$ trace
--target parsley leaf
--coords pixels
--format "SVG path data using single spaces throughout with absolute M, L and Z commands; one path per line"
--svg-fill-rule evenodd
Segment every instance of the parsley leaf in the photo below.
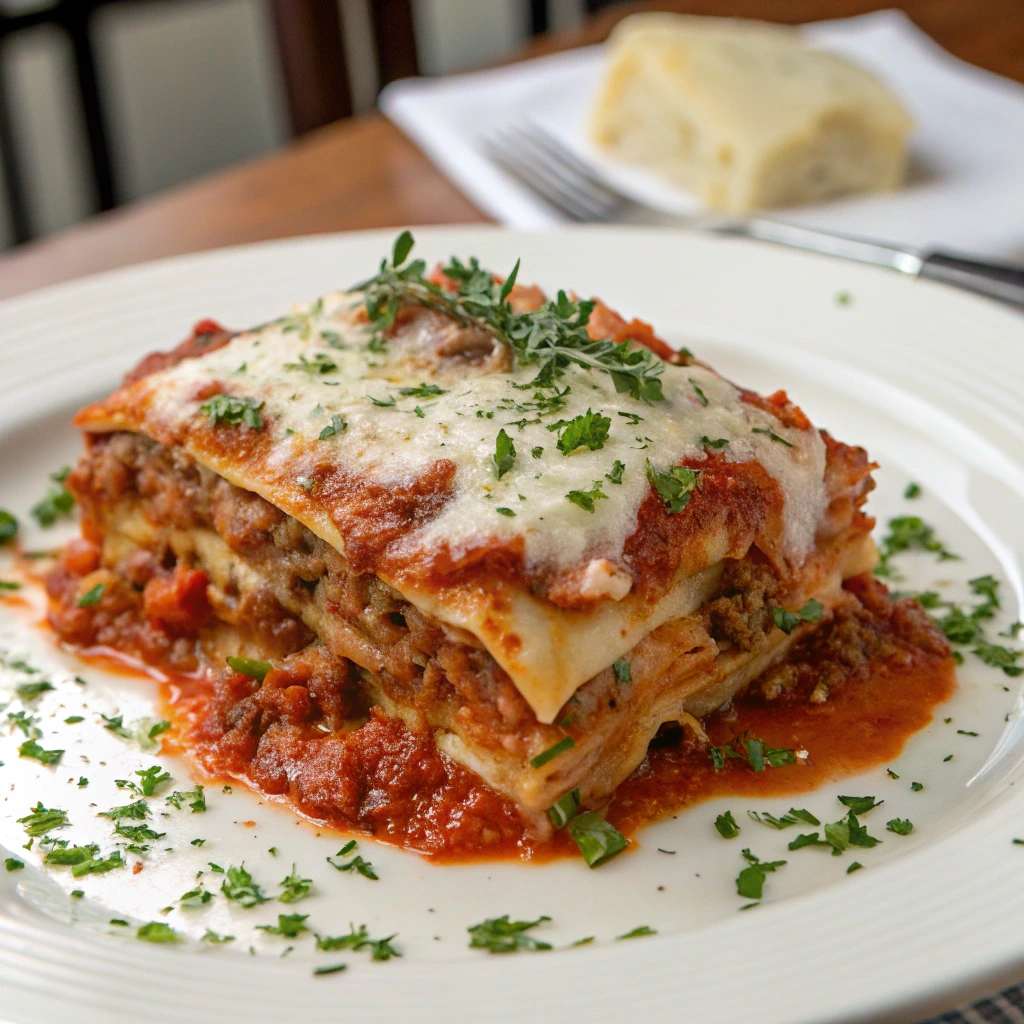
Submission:
M 495 512 L 504 516 L 509 517 L 515 517 L 516 515 L 515 511 L 510 508 L 504 506 L 500 506 L 495 508 Z
M 328 857 L 327 862 L 337 870 L 348 872 L 353 871 L 371 880 L 379 880 L 371 863 L 366 860 L 361 855 L 357 855 L 341 865 Z M 351 840 L 342 847 L 335 856 L 339 857 L 346 856 L 355 850 L 357 845 L 356 840 Z
M 894 818 L 887 822 L 886 826 L 887 830 L 899 835 L 904 836 L 909 835 L 914 826 L 909 819 L 904 819 Z
M 17 519 L 11 513 L 5 509 L 0 508 L 0 545 L 6 544 L 12 541 L 17 535 L 19 527 Z
M 242 657 L 227 656 L 226 661 L 231 670 L 254 679 L 261 684 L 272 667 L 271 663 Z
M 325 440 L 344 432 L 348 426 L 347 421 L 338 415 L 332 415 L 331 422 L 322 429 L 318 436 L 318 440 Z
M 560 430 L 556 447 L 566 456 L 583 447 L 593 451 L 601 449 L 608 438 L 611 420 L 599 412 L 595 414 L 589 407 L 585 413 L 579 415 L 568 421 L 560 421 L 547 427 L 549 431 Z
M 700 385 L 692 377 L 688 377 L 688 381 L 693 389 L 700 404 L 705 407 L 709 404 L 709 400 Z
M 308 895 L 313 885 L 312 879 L 304 878 L 298 875 L 296 866 L 293 862 L 291 873 L 281 881 L 282 893 L 278 898 L 278 902 L 290 903 L 298 901 Z
M 876 802 L 874 796 L 855 797 L 857 796 L 845 796 L 839 795 L 838 799 L 842 804 L 850 809 L 857 815 L 861 815 L 880 805 L 885 800 Z
M 269 901 L 262 889 L 253 879 L 251 875 L 245 868 L 243 863 L 237 867 L 229 866 L 226 871 L 225 879 L 221 886 L 221 890 L 227 899 L 236 902 L 241 906 L 248 909 Z
M 568 831 L 589 867 L 595 868 L 609 860 L 628 846 L 628 842 L 622 834 L 596 812 L 586 811 L 575 816 L 568 824 Z
M 796 447 L 793 443 L 778 434 L 770 428 L 754 427 L 751 432 L 768 436 L 772 441 L 780 443 L 790 448 Z
M 65 466 L 50 475 L 50 479 L 53 483 L 42 500 L 35 505 L 30 511 L 41 527 L 47 528 L 53 526 L 59 518 L 70 514 L 74 505 L 74 497 L 66 487 L 65 482 L 70 472 L 70 468 Z M 15 521 L 14 530 L 17 526 Z
M 431 384 L 422 383 L 415 387 L 407 387 L 399 389 L 399 395 L 406 397 L 418 397 L 423 398 L 439 396 L 445 394 L 445 390 L 436 385 Z
M 149 768 L 144 770 L 136 770 L 134 774 L 140 777 L 141 781 L 141 787 L 143 795 L 148 797 L 153 795 L 157 787 L 166 782 L 171 781 L 172 776 L 158 765 L 154 765 Z
M 800 610 L 794 613 L 780 607 L 773 608 L 772 613 L 775 625 L 788 635 L 801 622 L 817 622 L 822 618 L 823 606 L 815 599 L 811 597 Z
M 136 933 L 137 939 L 152 943 L 165 944 L 180 942 L 180 936 L 165 922 L 150 922 L 140 926 Z
M 763 887 L 768 873 L 776 871 L 779 867 L 784 866 L 787 862 L 783 860 L 770 862 L 763 862 L 756 856 L 752 854 L 748 848 L 743 848 L 742 855 L 749 865 L 739 873 L 736 882 L 738 895 L 747 899 L 761 900 L 763 892 Z
M 99 812 L 97 816 L 101 816 L 116 820 L 126 818 L 134 820 L 144 820 L 148 817 L 150 812 L 148 803 L 144 800 L 138 800 L 129 804 L 115 807 L 103 812 Z
M 646 464 L 647 477 L 663 502 L 667 511 L 672 514 L 682 511 L 689 502 L 697 482 L 697 474 L 694 470 L 680 466 L 672 466 L 666 471 L 659 470 L 647 459 Z
M 909 550 L 923 550 L 936 553 L 941 561 L 959 559 L 935 536 L 934 529 L 917 516 L 899 516 L 888 521 L 889 532 L 880 541 L 880 561 L 874 572 L 879 576 L 895 578 L 889 560 L 893 555 Z
M 612 483 L 617 485 L 622 483 L 622 476 L 626 466 L 620 460 L 615 460 L 612 469 L 610 473 L 605 474 L 605 478 Z
M 180 810 L 183 802 L 189 801 L 189 806 L 193 813 L 204 812 L 207 808 L 203 785 L 197 785 L 194 789 L 186 792 L 175 791 L 166 797 L 166 802 Z
M 18 823 L 23 824 L 25 833 L 33 838 L 45 835 L 54 829 L 67 827 L 71 824 L 67 819 L 67 812 L 60 809 L 47 809 L 41 802 L 37 802 L 30 814 L 17 820 Z
M 624 940 L 639 937 L 643 937 L 657 934 L 656 930 L 646 925 L 641 925 L 621 935 L 616 936 L 616 940 Z
M 18 698 L 23 701 L 31 701 L 46 692 L 52 691 L 56 688 L 48 681 L 42 680 L 39 681 L 21 684 L 15 687 L 15 692 Z
M 322 375 L 336 371 L 339 367 L 326 353 L 317 352 L 311 361 L 304 354 L 300 354 L 298 363 L 284 363 L 284 369 L 293 370 L 303 371 L 312 375 Z
M 257 431 L 264 427 L 264 421 L 260 413 L 264 403 L 250 398 L 242 399 L 222 393 L 214 396 L 200 405 L 199 411 L 207 415 L 212 426 L 222 423 L 234 426 L 241 425 Z
M 612 666 L 616 679 L 620 683 L 626 683 L 632 680 L 630 664 L 626 658 L 619 658 L 614 662 Z
M 715 819 L 714 826 L 722 838 L 728 839 L 736 837 L 740 833 L 740 828 L 733 816 L 731 811 L 726 811 Z
M 521 951 L 543 951 L 552 949 L 550 944 L 537 939 L 526 932 L 551 919 L 546 914 L 532 921 L 509 921 L 509 915 L 505 914 L 498 918 L 492 918 L 467 928 L 470 936 L 469 948 L 486 949 L 492 953 L 505 953 Z
M 511 469 L 515 461 L 516 453 L 514 443 L 503 427 L 497 435 L 495 443 L 495 452 L 491 459 L 492 467 L 496 477 L 500 480 L 503 475 Z
M 267 925 L 257 925 L 256 928 L 271 934 L 290 938 L 294 938 L 309 930 L 305 923 L 309 915 L 303 914 L 293 914 L 289 915 L 278 915 L 278 922 L 277 926 Z
M 61 749 L 45 750 L 34 738 L 25 741 L 19 746 L 18 751 L 20 757 L 34 759 L 45 765 L 54 765 L 59 763 L 65 751 Z
M 728 439 L 721 438 L 717 439 L 711 439 L 706 435 L 702 435 L 701 440 L 702 445 L 707 448 L 720 449 L 726 446 L 730 443 Z
M 605 499 L 608 497 L 601 490 L 602 482 L 599 480 L 594 482 L 592 489 L 585 491 L 575 489 L 568 492 L 565 496 L 567 500 L 576 505 L 591 513 L 595 512 L 595 502 L 600 499 Z
M 903 495 L 905 499 L 913 499 L 918 497 L 922 492 L 921 488 L 916 482 L 911 482 L 906 485 Z

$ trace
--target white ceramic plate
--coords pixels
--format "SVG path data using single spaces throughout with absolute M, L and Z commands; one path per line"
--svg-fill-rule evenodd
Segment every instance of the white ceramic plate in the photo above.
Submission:
M 8 661 L 25 658 L 56 686 L 30 705 L 50 746 L 67 749 L 59 768 L 18 758 L 19 732 L 0 721 L 0 846 L 27 862 L 24 870 L 0 873 L 0 1016 L 13 1021 L 267 1021 L 692 1020 L 780 1022 L 910 1019 L 1024 972 L 1022 849 L 1010 840 L 1024 833 L 1024 790 L 1013 786 L 1024 747 L 1017 682 L 967 656 L 958 691 L 933 724 L 914 737 L 887 777 L 883 767 L 795 800 L 709 802 L 642 832 L 638 851 L 591 872 L 580 861 L 443 867 L 364 840 L 359 846 L 381 880 L 337 872 L 324 861 L 343 844 L 237 786 L 230 795 L 210 784 L 205 815 L 165 808 L 164 791 L 151 799 L 155 827 L 165 832 L 138 875 L 124 870 L 73 879 L 67 869 L 42 871 L 17 822 L 38 801 L 69 810 L 71 841 L 109 843 L 110 824 L 96 812 L 129 799 L 112 781 L 150 764 L 165 764 L 179 790 L 193 786 L 183 762 L 153 753 L 102 728 L 101 712 L 133 725 L 155 715 L 153 685 L 84 667 L 55 649 L 30 612 L 0 606 L 0 643 Z M 945 594 L 962 599 L 967 578 L 991 571 L 1003 581 L 1003 610 L 992 632 L 1021 617 L 1021 561 L 1024 544 L 1024 320 L 972 297 L 872 269 L 733 240 L 608 228 L 537 235 L 477 228 L 420 230 L 417 251 L 429 260 L 472 253 L 500 271 L 522 256 L 521 280 L 599 294 L 626 314 L 649 318 L 673 343 L 686 344 L 733 378 L 765 391 L 784 386 L 816 422 L 869 449 L 882 466 L 872 506 L 881 519 L 908 511 L 923 515 L 964 560 L 941 563 L 924 554 L 903 559 L 910 587 L 941 583 Z M 389 232 L 292 240 L 173 259 L 50 289 L 0 305 L 0 503 L 20 515 L 27 547 L 51 546 L 74 528 L 39 531 L 26 516 L 52 469 L 75 458 L 79 443 L 67 421 L 77 406 L 104 393 L 143 352 L 174 345 L 200 316 L 242 326 L 268 319 L 292 302 L 362 278 L 390 247 Z M 806 806 L 825 821 L 840 817 L 842 793 L 872 793 L 887 804 L 864 819 L 884 844 L 856 853 L 865 870 L 846 875 L 851 858 L 785 851 L 791 835 L 754 824 L 743 811 Z M 237 910 L 218 895 L 205 909 L 161 911 L 194 885 L 196 870 L 242 861 L 272 897 L 293 863 L 316 887 L 303 903 Z M 309 934 L 289 941 L 254 928 L 293 911 L 325 935 L 365 922 L 375 938 L 397 932 L 403 959 L 374 964 L 364 952 L 318 953 Z M 517 919 L 551 915 L 535 934 L 561 948 L 586 935 L 597 939 L 583 948 L 498 956 L 467 949 L 466 926 L 506 913 Z M 764 905 L 744 914 L 735 887 L 742 846 L 789 863 L 769 878 Z M 136 925 L 165 920 L 186 939 L 172 948 L 135 941 Z M 744 827 L 740 840 L 722 841 L 710 823 L 728 807 Z M 26 674 L 9 666 L 0 677 L 0 704 L 25 711 L 12 692 Z M 906 838 L 884 831 L 884 821 L 910 816 L 916 829 Z M 197 941 L 207 928 L 237 936 L 227 947 Z M 613 938 L 644 923 L 659 934 L 622 943 Z M 347 972 L 316 978 L 313 968 L 345 960 Z M 925 489 L 912 507 L 901 495 L 910 478 Z

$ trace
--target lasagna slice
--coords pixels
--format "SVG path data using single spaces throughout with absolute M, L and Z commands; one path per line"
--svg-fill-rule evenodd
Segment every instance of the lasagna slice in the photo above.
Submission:
M 221 725 L 251 731 L 251 756 L 293 781 L 298 769 L 281 743 L 270 753 L 261 746 L 297 678 L 324 739 L 384 719 L 400 722 L 511 801 L 535 836 L 550 828 L 548 810 L 561 802 L 599 810 L 644 758 L 649 742 L 666 722 L 691 725 L 787 656 L 791 647 L 854 600 L 842 582 L 872 569 L 876 558 L 862 504 L 872 485 L 868 456 L 816 429 L 782 391 L 766 398 L 735 385 L 686 351 L 675 352 L 640 321 L 627 322 L 600 302 L 544 294 L 456 260 L 432 273 L 407 257 L 412 238 L 404 234 L 377 276 L 350 290 L 329 294 L 261 327 L 233 334 L 207 321 L 178 350 L 148 357 L 110 397 L 79 412 L 87 451 L 68 480 L 83 511 L 83 534 L 50 580 L 55 628 L 71 642 L 119 648 L 177 673 L 223 672 L 240 708 Z M 80 609 L 77 599 L 103 582 L 99 603 Z M 344 678 L 341 691 L 322 680 Z

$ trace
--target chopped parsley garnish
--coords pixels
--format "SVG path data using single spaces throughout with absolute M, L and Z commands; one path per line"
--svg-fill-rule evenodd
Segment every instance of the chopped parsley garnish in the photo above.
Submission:
M 0 509 L 0 545 L 6 544 L 12 541 L 17 535 L 19 527 L 17 519 L 8 511 L 4 509 Z
M 50 479 L 53 483 L 42 500 L 31 509 L 31 514 L 43 528 L 52 527 L 60 517 L 70 515 L 74 505 L 74 497 L 66 487 L 65 482 L 70 472 L 70 468 L 65 466 L 50 475 Z M 15 532 L 17 527 L 15 522 Z
M 772 608 L 773 619 L 777 627 L 787 634 L 791 633 L 794 628 L 802 622 L 817 622 L 822 618 L 823 607 L 816 599 L 810 598 L 801 609 L 794 613 L 780 607 Z
M 371 880 L 379 880 L 371 863 L 365 860 L 362 856 L 357 854 L 346 862 L 340 864 L 328 857 L 327 862 L 338 871 L 355 872 Z M 350 840 L 338 852 L 335 857 L 346 857 L 356 849 L 358 843 L 354 840 Z
M 609 860 L 628 846 L 628 841 L 618 830 L 594 811 L 586 811 L 573 817 L 568 824 L 568 833 L 576 844 L 589 867 L 595 868 Z
M 911 782 L 911 790 L 915 792 L 919 792 L 924 788 L 922 783 L 918 782 Z
M 123 837 L 134 843 L 141 843 L 147 841 L 154 841 L 164 837 L 165 833 L 159 833 L 145 825 L 127 825 L 119 821 L 115 826 L 114 831 L 116 835 Z
M 31 701 L 46 692 L 52 691 L 56 688 L 48 681 L 42 680 L 39 681 L 21 684 L 15 687 L 15 692 L 18 698 L 23 701 Z
M 600 450 L 608 438 L 611 420 L 599 412 L 595 414 L 589 407 L 585 413 L 579 415 L 568 421 L 562 420 L 547 427 L 549 431 L 560 431 L 557 442 L 557 447 L 566 457 L 581 448 L 592 450 Z
M 199 411 L 207 415 L 213 427 L 223 423 L 234 426 L 242 425 L 254 430 L 261 430 L 264 426 L 264 421 L 260 413 L 264 403 L 250 398 L 242 399 L 222 393 L 214 396 L 200 405 Z
M 335 965 L 323 966 L 314 968 L 313 973 L 316 976 L 328 975 L 341 972 L 347 969 L 347 964 L 343 963 L 333 964 Z
M 920 496 L 922 489 L 916 482 L 911 482 L 907 484 L 903 494 L 905 499 L 914 499 Z
M 126 866 L 120 850 L 115 850 L 106 858 L 98 858 L 99 847 L 93 844 L 83 847 L 68 847 L 50 850 L 44 858 L 45 864 L 71 866 L 73 877 L 77 878 L 92 874 L 101 874 Z
M 605 474 L 605 478 L 614 484 L 618 485 L 622 483 L 622 476 L 626 466 L 620 461 L 615 459 L 612 469 L 610 473 Z
M 712 439 L 706 435 L 702 435 L 701 440 L 702 445 L 707 448 L 720 449 L 726 446 L 730 443 L 729 440 L 724 438 Z
M 784 860 L 767 862 L 763 862 L 747 848 L 743 848 L 742 855 L 748 864 L 739 874 L 736 881 L 738 895 L 747 899 L 758 900 L 762 898 L 764 884 L 768 873 L 776 871 L 780 867 L 788 863 Z
M 123 715 L 119 715 L 111 717 L 101 713 L 101 717 L 104 721 L 104 728 L 126 739 L 133 739 L 132 733 L 123 725 Z
M 100 602 L 106 587 L 106 583 L 99 583 L 92 587 L 81 597 L 76 601 L 76 606 L 80 608 L 95 606 Z
M 740 831 L 740 827 L 735 820 L 731 811 L 727 811 L 722 814 L 718 815 L 714 822 L 714 826 L 722 838 L 729 839 L 736 837 Z
M 857 815 L 861 815 L 880 805 L 884 801 L 875 801 L 874 796 L 855 797 L 857 796 L 845 796 L 839 795 L 838 799 L 842 804 L 851 810 Z
M 848 867 L 846 873 L 851 874 L 858 870 L 859 870 L 864 866 L 859 862 L 854 860 Z
M 344 432 L 347 428 L 347 421 L 338 415 L 332 415 L 330 423 L 323 428 L 318 435 L 318 439 L 325 440 Z
M 563 292 L 537 309 L 516 314 L 507 302 L 518 273 L 518 261 L 502 285 L 472 257 L 467 265 L 453 257 L 441 272 L 458 286 L 455 293 L 447 291 L 423 277 L 427 266 L 421 259 L 406 263 L 413 244 L 412 234 L 404 230 L 395 241 L 390 260 L 384 259 L 376 276 L 353 287 L 365 293 L 365 304 L 370 323 L 380 333 L 393 326 L 400 306 L 412 304 L 440 310 L 464 325 L 478 328 L 509 347 L 517 364 L 539 367 L 532 386 L 550 389 L 570 364 L 610 374 L 616 391 L 647 402 L 662 400 L 662 363 L 648 348 L 608 339 L 591 340 L 586 328 L 594 305 L 591 301 L 573 301 Z
M 632 680 L 630 664 L 626 658 L 619 658 L 614 662 L 612 666 L 616 679 L 620 683 L 626 683 Z
M 969 730 L 958 729 L 956 734 L 967 736 L 976 737 L 980 734 L 978 732 Z
M 509 921 L 509 915 L 505 914 L 498 918 L 487 919 L 482 922 L 467 928 L 470 937 L 469 948 L 485 949 L 493 953 L 505 953 L 521 951 L 539 951 L 550 950 L 552 946 L 526 933 L 542 923 L 552 920 L 546 914 L 532 921 Z
M 616 940 L 624 940 L 639 937 L 643 937 L 657 934 L 656 930 L 646 925 L 641 925 L 621 935 L 616 936 Z
M 379 399 L 373 396 L 368 396 L 371 403 L 375 406 L 385 408 L 395 407 L 397 401 L 393 395 L 389 395 L 384 399 Z
M 35 726 L 39 719 L 22 710 L 17 712 L 7 712 L 7 718 L 12 726 L 19 729 L 26 737 L 39 739 L 43 733 Z
M 45 835 L 55 829 L 68 827 L 67 812 L 60 809 L 47 809 L 41 802 L 37 802 L 31 813 L 24 817 L 17 819 L 18 823 L 23 824 L 25 833 L 33 838 Z
M 350 924 L 350 934 L 335 937 L 316 935 L 316 942 L 317 948 L 323 951 L 334 951 L 342 949 L 362 950 L 369 949 L 373 960 L 378 961 L 385 961 L 395 957 L 401 957 L 401 953 L 391 945 L 391 940 L 395 938 L 397 934 L 393 934 L 381 939 L 373 939 L 369 936 L 365 923 L 357 930 Z
M 910 550 L 923 550 L 936 553 L 941 561 L 959 559 L 935 536 L 934 529 L 917 516 L 902 516 L 891 519 L 888 524 L 889 532 L 880 541 L 880 561 L 875 570 L 876 575 L 885 577 L 896 578 L 888 561 L 893 555 Z
M 233 941 L 236 938 L 232 935 L 220 935 L 210 929 L 207 929 L 200 941 L 208 942 L 212 944 L 222 944 Z
M 9 857 L 5 859 L 5 867 L 7 872 L 12 872 L 23 869 L 25 866 L 25 862 L 13 857 Z
M 688 381 L 693 389 L 701 405 L 706 407 L 709 403 L 709 400 L 701 387 L 691 376 Z
M 777 830 L 782 830 L 792 826 L 798 824 L 798 819 L 790 814 L 786 814 L 781 817 L 777 817 L 767 812 L 763 812 L 759 813 L 754 811 L 748 810 L 748 816 L 760 823 Z
M 666 471 L 659 470 L 647 459 L 646 464 L 646 472 L 648 480 L 655 489 L 670 514 L 678 513 L 684 509 L 689 502 L 697 481 L 697 474 L 694 470 L 680 466 L 672 466 Z
M 166 797 L 166 802 L 180 810 L 183 802 L 188 802 L 193 813 L 204 812 L 207 808 L 203 785 L 197 785 L 194 789 L 186 792 L 175 791 Z
M 61 749 L 45 750 L 35 738 L 24 741 L 19 747 L 18 752 L 20 757 L 34 759 L 45 765 L 54 765 L 59 763 L 65 751 Z
M 886 826 L 887 830 L 892 832 L 898 835 L 905 836 L 910 834 L 914 827 L 912 823 L 909 819 L 903 819 L 895 818 L 888 821 Z
M 183 906 L 192 908 L 204 906 L 214 899 L 214 894 L 204 889 L 202 885 L 185 893 L 178 900 Z
M 778 434 L 770 428 L 762 427 L 754 427 L 751 432 L 767 436 L 773 441 L 780 443 L 791 448 L 796 447 L 793 443 Z
M 530 766 L 536 769 L 542 767 L 561 754 L 571 749 L 575 746 L 575 740 L 570 736 L 565 736 L 553 745 L 529 760 Z
M 516 457 L 515 445 L 503 427 L 497 435 L 495 443 L 495 452 L 491 459 L 492 466 L 495 476 L 499 479 L 512 468 Z
M 399 388 L 399 394 L 404 397 L 416 397 L 425 398 L 439 396 L 445 394 L 445 390 L 436 385 L 432 384 L 421 383 L 420 385 L 413 387 Z
M 103 812 L 99 812 L 98 815 L 109 818 L 113 820 L 119 820 L 125 818 L 135 820 L 144 820 L 148 817 L 150 812 L 148 803 L 144 800 L 138 800 L 129 804 L 115 807 Z
M 785 748 L 774 748 L 757 738 L 737 738 L 724 745 L 711 747 L 709 752 L 716 771 L 723 771 L 726 759 L 746 759 L 755 772 L 763 771 L 766 766 L 779 767 L 796 763 L 795 751 Z
M 542 446 L 537 446 L 531 449 L 531 457 L 535 459 L 541 458 L 544 450 Z
M 549 818 L 555 827 L 559 829 L 567 824 L 579 808 L 580 804 L 580 794 L 579 789 L 574 789 L 557 800 L 547 811 Z
M 1015 663 L 1024 655 L 1024 651 L 1014 650 L 979 639 L 971 650 L 987 665 L 999 668 L 1007 675 L 1013 677 L 1021 675 L 1024 669 Z
M 137 939 L 152 943 L 165 944 L 180 942 L 180 936 L 165 922 L 150 922 L 140 926 L 136 933 Z
M 585 491 L 575 489 L 568 492 L 565 496 L 567 500 L 576 505 L 591 513 L 595 512 L 595 501 L 608 498 L 601 490 L 602 482 L 599 480 L 594 482 L 593 487 L 589 490 Z
M 495 508 L 495 512 L 502 515 L 506 517 L 516 517 L 516 512 L 510 508 L 504 506 L 500 506 Z
M 901 777 L 891 769 L 887 767 L 886 772 L 889 777 L 895 780 L 899 779 Z
M 221 889 L 226 898 L 247 909 L 270 900 L 262 889 L 253 879 L 251 875 L 245 868 L 244 863 L 237 867 L 229 866 L 226 871 L 224 880 Z
M 316 353 L 312 359 L 308 359 L 304 354 L 300 354 L 298 363 L 284 363 L 284 369 L 303 371 L 313 375 L 322 375 L 336 371 L 339 367 L 326 353 Z
M 256 928 L 271 934 L 289 938 L 294 938 L 309 930 L 305 923 L 309 915 L 303 914 L 293 914 L 289 915 L 278 915 L 278 924 L 274 926 L 270 925 L 257 925 Z
M 154 765 L 149 768 L 142 770 L 136 770 L 134 774 L 140 777 L 141 781 L 141 791 L 144 796 L 152 796 L 157 788 L 165 782 L 171 781 L 171 775 L 158 765 Z
M 304 878 L 298 875 L 296 866 L 293 862 L 291 873 L 281 881 L 282 892 L 278 898 L 278 902 L 290 903 L 298 901 L 308 895 L 313 885 L 312 879 Z
M 65 718 L 64 720 L 65 724 L 76 724 L 81 722 L 85 720 L 83 716 L 76 715 L 72 715 Z
M 811 825 L 818 826 L 821 824 L 819 819 L 810 812 L 805 809 L 789 808 L 789 814 L 799 820 Z
M 273 666 L 268 662 L 241 657 L 227 656 L 226 661 L 231 670 L 254 679 L 261 684 Z
M 99 851 L 99 846 L 95 844 L 90 844 L 85 846 L 58 846 L 48 851 L 44 857 L 44 864 L 58 866 L 73 866 L 81 864 L 93 859 Z
M 22 589 L 22 584 L 18 582 L 0 579 L 0 592 L 7 591 L 16 591 Z

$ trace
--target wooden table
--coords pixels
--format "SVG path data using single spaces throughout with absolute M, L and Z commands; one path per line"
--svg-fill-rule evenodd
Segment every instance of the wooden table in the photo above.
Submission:
M 302 234 L 435 223 L 478 222 L 488 219 L 448 183 L 404 136 L 378 113 L 337 123 L 304 138 L 281 151 L 91 219 L 63 233 L 20 248 L 0 258 L 0 297 L 17 294 L 48 284 L 144 260 L 227 245 Z M 1024 0 L 903 0 L 902 7 L 923 30 L 956 56 L 1024 83 Z M 601 41 L 621 16 L 639 9 L 673 9 L 700 13 L 748 16 L 793 23 L 861 14 L 891 4 L 869 0 L 678 0 L 674 2 L 625 4 L 590 20 L 580 31 L 538 38 L 521 54 L 526 57 Z

